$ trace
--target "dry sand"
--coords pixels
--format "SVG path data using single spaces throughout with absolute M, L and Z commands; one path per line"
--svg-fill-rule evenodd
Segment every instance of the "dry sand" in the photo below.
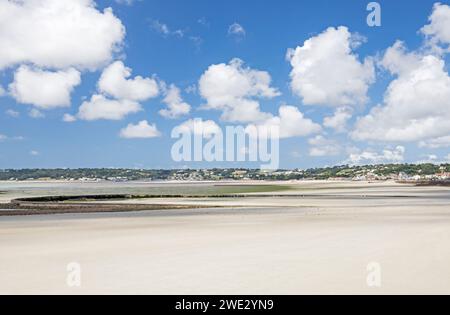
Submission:
M 330 294 L 435 293 L 450 294 L 450 189 L 441 187 L 413 187 L 394 184 L 340 183 L 297 183 L 294 189 L 285 193 L 293 196 L 282 198 L 247 198 L 228 200 L 140 200 L 136 202 L 159 203 L 196 202 L 227 205 L 231 208 L 214 209 L 152 211 L 136 213 L 60 215 L 0 218 L 0 293 L 65 294 L 101 293 L 152 294 L 296 294 L 315 293 Z M 81 287 L 70 287 L 66 285 L 67 265 L 75 261 L 81 265 Z M 367 286 L 367 265 L 375 261 L 381 268 L 381 287 Z M 308 194 L 303 198 L 298 197 L 299 193 Z M 232 205 L 248 206 L 234 209 Z

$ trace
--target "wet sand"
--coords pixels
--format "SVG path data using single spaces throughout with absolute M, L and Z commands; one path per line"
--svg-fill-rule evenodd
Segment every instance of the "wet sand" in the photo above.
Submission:
M 441 187 L 414 187 L 395 184 L 331 183 L 295 183 L 296 189 L 285 192 L 287 197 L 252 198 L 213 200 L 202 198 L 195 200 L 162 200 L 168 203 L 189 202 L 229 206 L 228 208 L 133 212 L 122 213 L 50 215 L 0 218 L 0 293 L 63 294 L 119 294 L 293 294 L 320 293 L 365 294 L 402 293 L 450 294 L 450 189 Z M 81 287 L 69 287 L 66 282 L 68 263 L 77 262 L 81 267 Z M 367 265 L 374 261 L 381 267 L 381 287 L 367 286 Z M 138 200 L 139 203 L 161 203 L 161 200 Z

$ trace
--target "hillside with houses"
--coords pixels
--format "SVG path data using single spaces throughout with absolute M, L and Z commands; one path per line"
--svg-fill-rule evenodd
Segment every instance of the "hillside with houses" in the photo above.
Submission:
M 109 168 L 97 169 L 10 169 L 0 170 L 0 180 L 5 181 L 59 180 L 64 181 L 114 181 L 118 182 L 127 181 L 208 181 L 231 180 L 275 180 L 279 181 L 300 180 L 343 180 L 366 181 L 384 181 L 388 180 L 421 182 L 422 181 L 450 181 L 450 164 L 381 164 L 377 165 L 351 166 L 347 165 L 320 168 L 268 171 L 256 169 L 190 169 L 168 170 L 134 169 Z

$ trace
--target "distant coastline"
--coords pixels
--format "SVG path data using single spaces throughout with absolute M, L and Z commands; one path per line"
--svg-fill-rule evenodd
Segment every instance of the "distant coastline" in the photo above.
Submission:
M 425 182 L 429 184 L 435 181 L 450 181 L 450 163 L 446 164 L 390 164 L 368 165 L 346 165 L 318 168 L 269 171 L 257 169 L 233 168 L 189 169 L 137 169 L 115 168 L 91 168 L 69 169 L 58 168 L 54 169 L 6 169 L 0 170 L 0 181 L 58 181 L 65 182 L 70 181 L 93 182 L 99 181 L 122 182 L 134 181 L 151 182 L 190 182 L 209 181 L 214 182 L 232 180 L 252 180 L 259 181 L 263 180 L 274 181 L 305 180 L 328 180 L 383 181 L 389 180 L 415 182 Z

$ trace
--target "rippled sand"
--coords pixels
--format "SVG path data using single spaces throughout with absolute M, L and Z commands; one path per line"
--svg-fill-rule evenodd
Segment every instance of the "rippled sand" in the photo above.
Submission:
M 228 199 L 164 200 L 137 200 L 141 203 L 166 203 L 189 202 L 229 206 L 220 209 L 176 210 L 114 214 L 60 215 L 0 218 L 0 293 L 67 294 L 95 293 L 180 294 L 238 294 L 367 293 L 371 294 L 392 293 L 450 293 L 450 189 L 442 187 L 414 187 L 388 183 L 344 183 L 317 182 L 292 184 L 295 188 L 278 194 L 289 194 L 289 197 L 257 197 Z M 67 282 L 67 264 L 77 262 L 81 267 L 81 287 L 68 287 Z M 367 285 L 368 265 L 373 262 L 380 266 L 381 286 L 372 288 Z

